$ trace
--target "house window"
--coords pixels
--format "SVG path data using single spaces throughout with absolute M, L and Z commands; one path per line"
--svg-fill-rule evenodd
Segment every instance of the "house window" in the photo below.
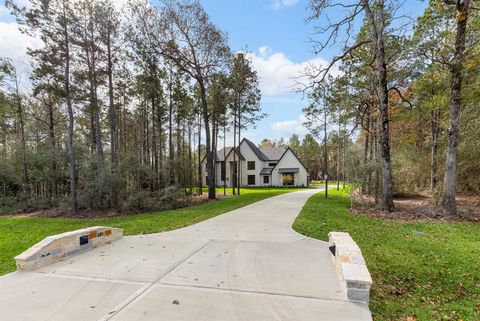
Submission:
M 224 161 L 222 162 L 221 163 L 221 180 L 224 181 L 225 181 L 226 173 L 226 162 Z
M 250 170 L 255 170 L 255 161 L 248 161 L 247 164 L 247 169 Z
M 248 185 L 255 185 L 255 175 L 248 175 Z
M 263 182 L 264 184 L 268 184 L 269 182 L 269 176 L 263 176 Z
M 268 163 L 268 166 L 271 167 L 275 167 L 276 165 L 276 163 Z

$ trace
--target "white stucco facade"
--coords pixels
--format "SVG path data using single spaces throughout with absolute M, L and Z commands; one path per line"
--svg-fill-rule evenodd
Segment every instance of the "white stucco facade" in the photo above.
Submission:
M 238 183 L 243 187 L 256 187 L 283 186 L 282 176 L 289 175 L 294 178 L 290 186 L 308 186 L 308 175 L 307 170 L 300 160 L 290 148 L 260 148 L 250 141 L 244 138 L 241 143 L 236 154 L 233 148 L 228 147 L 217 152 L 216 171 L 216 186 L 222 186 L 233 187 L 235 183 L 235 164 L 240 164 L 239 169 L 240 182 Z M 202 162 L 202 168 L 203 172 L 202 177 L 203 183 L 207 185 L 206 157 Z M 222 174 L 222 167 L 225 166 L 224 176 Z
M 298 172 L 294 171 L 291 171 L 293 178 L 294 182 L 293 183 L 294 186 L 308 186 L 308 175 L 307 170 L 300 162 L 298 158 L 291 149 L 287 149 L 284 156 L 280 159 L 277 165 L 272 172 L 272 185 L 277 186 L 282 185 L 282 173 L 280 173 L 281 169 L 287 169 L 294 168 L 294 169 L 298 168 Z

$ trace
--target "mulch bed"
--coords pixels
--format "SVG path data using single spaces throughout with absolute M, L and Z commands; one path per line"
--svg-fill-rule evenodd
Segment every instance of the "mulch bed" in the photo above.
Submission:
M 416 221 L 420 220 L 424 221 L 455 222 L 480 222 L 480 196 L 471 196 L 461 195 L 457 196 L 457 215 L 445 215 L 436 203 L 434 199 L 430 197 L 427 193 L 409 194 L 398 194 L 394 195 L 395 211 L 391 213 L 384 211 L 378 209 L 373 196 L 359 194 L 359 189 L 352 192 L 353 203 L 350 211 L 357 215 L 363 215 L 376 218 L 405 221 Z

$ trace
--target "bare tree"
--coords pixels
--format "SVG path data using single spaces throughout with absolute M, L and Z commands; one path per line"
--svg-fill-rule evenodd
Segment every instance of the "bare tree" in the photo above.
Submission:
M 324 81 L 336 64 L 345 58 L 354 55 L 358 50 L 366 45 L 371 47 L 373 58 L 371 65 L 375 76 L 375 89 L 378 102 L 379 142 L 381 153 L 382 177 L 382 196 L 380 200 L 380 208 L 389 211 L 394 211 L 392 173 L 390 152 L 389 129 L 389 91 L 397 88 L 389 88 L 387 73 L 387 58 L 385 46 L 387 33 L 386 26 L 391 20 L 393 9 L 386 12 L 386 1 L 382 0 L 373 1 L 365 0 L 357 0 L 346 2 L 342 1 L 310 0 L 311 15 L 308 21 L 315 21 L 326 16 L 327 25 L 315 27 L 318 33 L 327 34 L 326 40 L 321 42 L 314 41 L 315 52 L 319 52 L 334 44 L 341 44 L 343 49 L 341 54 L 333 58 L 327 66 L 309 68 L 306 73 L 310 78 L 311 82 L 307 89 Z M 354 27 L 357 21 L 364 18 L 367 37 L 353 37 Z M 330 19 L 330 10 L 340 8 L 343 15 L 336 15 L 334 19 Z M 396 7 L 393 3 L 390 7 Z
M 214 169 L 215 161 L 212 146 L 211 116 L 207 100 L 207 88 L 213 74 L 225 68 L 229 62 L 230 52 L 226 37 L 211 21 L 201 5 L 198 1 L 184 1 L 166 0 L 159 12 L 144 2 L 136 6 L 136 21 L 148 40 L 155 44 L 154 49 L 167 60 L 173 62 L 179 70 L 190 76 L 198 85 L 201 104 L 201 114 L 205 135 L 209 199 L 215 199 L 215 192 Z

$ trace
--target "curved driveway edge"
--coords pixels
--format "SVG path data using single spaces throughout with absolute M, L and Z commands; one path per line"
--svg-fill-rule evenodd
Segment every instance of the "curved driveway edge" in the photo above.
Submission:
M 348 302 L 339 282 L 327 243 L 307 238 L 292 230 L 291 225 L 308 198 L 319 190 L 303 190 L 266 199 L 185 228 L 169 232 L 138 236 L 128 236 L 113 243 L 30 272 L 14 272 L 0 279 L 0 320 L 166 320 L 170 321 L 197 320 L 213 321 L 228 320 L 315 320 L 338 321 L 372 320 L 367 304 Z

